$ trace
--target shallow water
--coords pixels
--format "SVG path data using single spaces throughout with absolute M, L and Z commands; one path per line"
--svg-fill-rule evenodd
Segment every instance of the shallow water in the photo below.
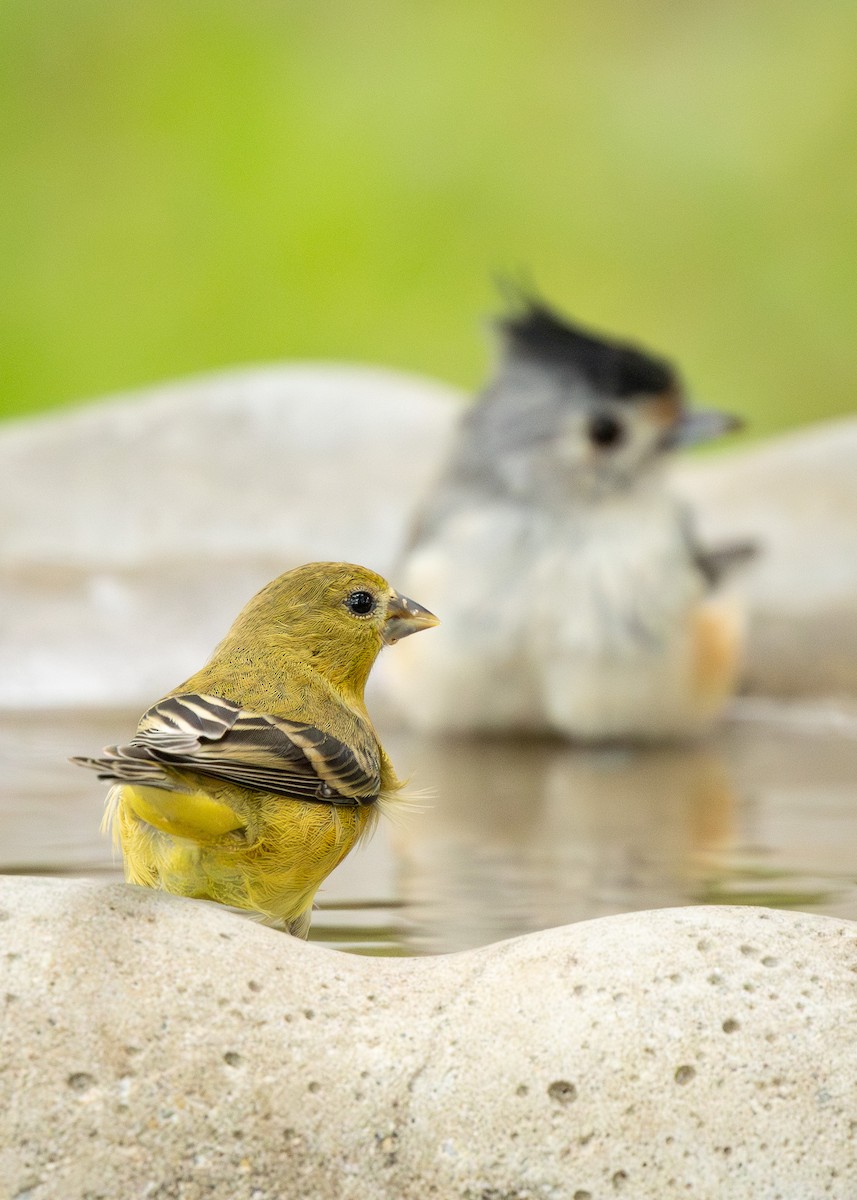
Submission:
M 322 888 L 311 939 L 354 951 L 379 954 L 411 954 L 468 948 L 540 928 L 622 911 L 692 903 L 750 903 L 795 908 L 857 919 L 857 722 L 831 711 L 784 709 L 746 702 L 717 734 L 700 745 L 646 750 L 582 749 L 547 741 L 428 742 L 393 732 L 384 739 L 401 775 L 409 775 L 418 798 L 393 821 L 382 822 L 372 842 L 354 851 Z M 0 872 L 122 876 L 108 840 L 98 832 L 105 790 L 92 775 L 65 762 L 68 754 L 93 752 L 133 731 L 137 712 L 40 712 L 0 715 L 0 757 L 4 764 L 0 805 Z

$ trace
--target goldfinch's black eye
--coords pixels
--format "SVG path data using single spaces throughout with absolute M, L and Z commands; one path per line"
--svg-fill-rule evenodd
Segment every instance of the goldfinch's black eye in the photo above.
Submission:
M 623 441 L 625 436 L 625 429 L 620 421 L 612 415 L 607 413 L 594 414 L 590 419 L 588 427 L 588 437 L 592 444 L 602 448 L 615 447 Z
M 360 590 L 350 593 L 345 602 L 346 606 L 353 614 L 364 616 L 369 614 L 373 611 L 376 602 L 373 594 L 367 591 Z

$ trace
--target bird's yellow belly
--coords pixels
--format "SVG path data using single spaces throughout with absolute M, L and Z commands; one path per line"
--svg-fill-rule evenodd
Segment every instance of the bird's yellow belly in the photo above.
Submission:
M 256 913 L 270 923 L 303 929 L 305 923 L 296 920 L 309 911 L 318 887 L 368 829 L 374 817 L 374 807 L 338 807 L 246 790 L 238 798 L 233 785 L 228 806 L 217 796 L 218 784 L 211 789 L 182 792 L 120 784 L 111 799 L 113 831 L 121 846 L 127 881 L 189 897 L 204 898 Z

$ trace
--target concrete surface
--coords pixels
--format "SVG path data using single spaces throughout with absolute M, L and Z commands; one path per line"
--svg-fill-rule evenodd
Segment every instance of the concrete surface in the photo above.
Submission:
M 687 1196 L 755 1200 L 854 1199 L 857 1182 L 857 928 L 836 919 L 752 908 L 671 909 L 604 918 L 444 957 L 388 960 L 343 955 L 291 939 L 210 905 L 111 884 L 20 878 L 0 878 L 0 940 L 5 1016 L 0 1033 L 0 1192 L 18 1200 L 130 1200 L 137 1197 L 242 1200 L 326 1199 L 613 1200 L 619 1193 L 642 1200 Z

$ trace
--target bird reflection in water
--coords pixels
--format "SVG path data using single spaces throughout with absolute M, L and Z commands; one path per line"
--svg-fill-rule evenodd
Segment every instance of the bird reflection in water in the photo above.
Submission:
M 399 863 L 399 885 L 405 922 L 419 932 L 414 947 L 427 951 L 464 949 L 533 930 L 618 912 L 690 903 L 712 861 L 735 837 L 736 796 L 723 758 L 708 745 L 642 749 L 578 748 L 559 741 L 512 742 L 484 739 L 436 742 L 411 740 L 401 754 L 419 781 L 433 786 L 433 798 L 400 821 L 392 836 Z

